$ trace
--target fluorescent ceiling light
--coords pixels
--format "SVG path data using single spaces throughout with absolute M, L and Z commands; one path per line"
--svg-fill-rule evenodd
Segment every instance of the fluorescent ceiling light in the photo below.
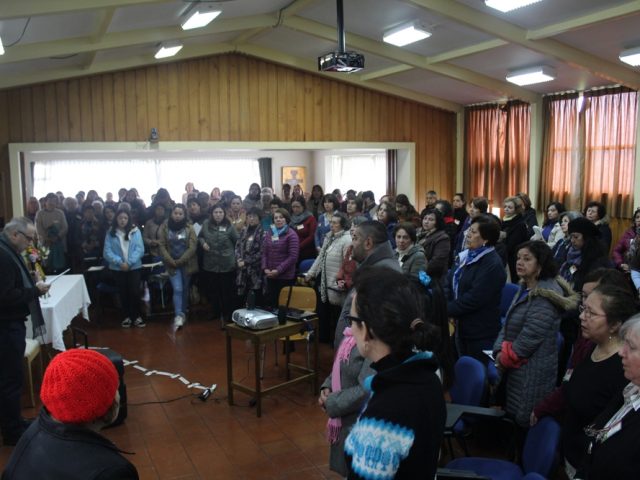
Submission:
M 0 55 L 3 55 L 5 52 L 2 42 L 1 36 L 0 38 Z
M 173 42 L 175 43 L 165 43 L 161 44 L 160 49 L 156 52 L 155 57 L 157 59 L 165 58 L 173 56 L 177 54 L 184 46 L 180 43 Z
M 419 22 L 409 22 L 411 23 L 406 23 L 385 32 L 383 36 L 383 41 L 400 47 L 413 43 L 431 36 L 431 33 L 426 30 Z
M 629 49 L 625 50 L 620 53 L 619 58 L 622 61 L 630 65 L 635 66 L 640 66 L 640 47 L 636 47 Z
M 556 73 L 553 68 L 546 66 L 536 66 L 538 67 L 533 67 L 510 72 L 506 77 L 506 80 L 517 85 L 522 86 L 533 84 L 541 83 L 553 80 L 556 78 Z
M 188 30 L 192 29 L 201 28 L 207 25 L 218 16 L 222 12 L 219 10 L 195 10 L 189 17 L 186 21 L 181 24 L 182 30 Z
M 536 3 L 540 2 L 542 0 L 485 0 L 485 4 L 489 7 L 496 9 L 502 12 L 507 12 Z

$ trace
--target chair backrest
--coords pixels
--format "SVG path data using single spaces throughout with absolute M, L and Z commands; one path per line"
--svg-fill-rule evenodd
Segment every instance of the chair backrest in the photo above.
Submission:
M 500 313 L 501 317 L 505 317 L 512 302 L 514 297 L 517 293 L 519 289 L 519 285 L 514 283 L 505 283 L 501 294 L 500 309 Z
M 546 480 L 546 477 L 543 476 L 535 472 L 531 472 L 522 477 L 522 480 Z
M 313 264 L 315 259 L 305 259 L 300 262 L 299 267 L 299 274 L 302 275 L 308 272 L 308 271 L 311 267 Z
M 474 358 L 466 356 L 461 356 L 455 364 L 455 380 L 453 385 L 450 390 L 450 395 L 453 403 L 475 406 L 479 406 L 483 396 L 486 380 L 486 368 L 482 363 Z
M 525 473 L 535 472 L 545 477 L 548 477 L 555 462 L 560 438 L 560 425 L 551 417 L 547 416 L 542 418 L 531 428 L 527 434 L 522 456 L 523 469 Z
M 291 288 L 291 296 L 288 305 L 289 307 L 307 311 L 316 312 L 317 304 L 317 298 L 315 290 L 313 288 L 300 286 L 295 286 L 291 287 L 283 287 L 280 292 L 279 297 L 279 305 L 287 305 L 287 301 L 289 296 L 289 288 Z

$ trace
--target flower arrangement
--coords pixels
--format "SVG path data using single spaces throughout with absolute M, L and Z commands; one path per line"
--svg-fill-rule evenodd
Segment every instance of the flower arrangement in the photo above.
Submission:
M 32 274 L 35 275 L 36 279 L 44 281 L 46 277 L 43 267 L 43 263 L 45 263 L 49 255 L 49 248 L 44 246 L 37 247 L 33 245 L 29 245 L 23 252 L 23 257 Z

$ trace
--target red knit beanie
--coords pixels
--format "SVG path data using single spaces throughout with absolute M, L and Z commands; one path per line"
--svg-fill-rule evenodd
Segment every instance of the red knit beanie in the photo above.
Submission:
M 113 403 L 119 384 L 118 374 L 112 362 L 105 356 L 93 350 L 83 349 L 72 349 L 56 355 L 47 368 L 43 380 L 40 394 L 43 404 L 54 418 L 64 423 L 79 424 L 89 423 L 105 415 Z

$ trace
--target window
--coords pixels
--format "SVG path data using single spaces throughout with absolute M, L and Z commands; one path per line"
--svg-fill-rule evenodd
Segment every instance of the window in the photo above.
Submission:
M 254 182 L 260 184 L 258 161 L 254 158 L 190 158 L 184 154 L 179 158 L 162 157 L 130 158 L 137 154 L 132 152 L 126 153 L 121 152 L 105 153 L 94 154 L 82 153 L 49 154 L 45 153 L 28 154 L 28 161 L 34 162 L 33 175 L 33 186 L 34 196 L 41 198 L 49 192 L 61 191 L 67 196 L 73 196 L 80 190 L 86 191 L 94 188 L 104 200 L 107 192 L 112 192 L 116 198 L 119 188 L 136 188 L 140 196 L 148 205 L 151 201 L 151 196 L 161 187 L 166 188 L 175 202 L 181 201 L 186 182 L 193 182 L 196 188 L 208 193 L 216 186 L 224 190 L 231 190 L 243 196 L 248 192 L 249 185 Z
M 369 190 L 373 191 L 376 199 L 386 194 L 386 180 L 387 176 L 386 167 L 386 152 L 378 152 L 380 153 L 344 155 L 330 155 L 325 157 L 325 178 L 326 192 L 331 192 L 338 187 L 343 193 L 348 189 L 352 189 L 358 192 Z

